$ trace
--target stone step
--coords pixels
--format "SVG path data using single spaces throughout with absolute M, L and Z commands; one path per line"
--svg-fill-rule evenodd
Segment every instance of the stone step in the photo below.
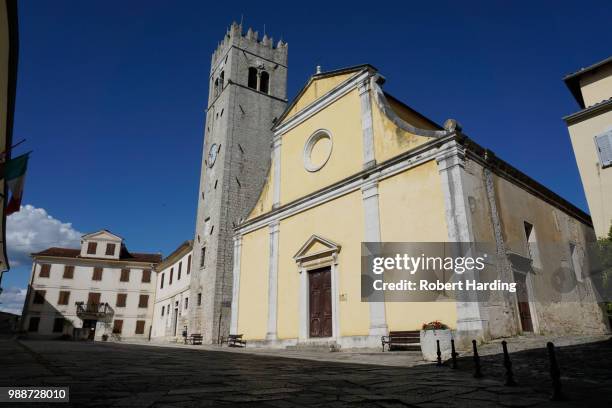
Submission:
M 327 342 L 305 342 L 299 343 L 295 345 L 285 347 L 287 350 L 306 351 L 336 351 L 340 349 L 340 346 L 334 341 Z

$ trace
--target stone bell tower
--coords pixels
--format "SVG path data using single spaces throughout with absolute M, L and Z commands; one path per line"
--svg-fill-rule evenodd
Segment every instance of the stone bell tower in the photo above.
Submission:
M 212 55 L 209 83 L 208 105 L 206 111 L 205 134 L 191 272 L 190 333 L 201 333 L 205 343 L 216 343 L 220 337 L 228 335 L 231 315 L 233 251 L 233 229 L 254 207 L 264 183 L 270 163 L 272 136 L 271 127 L 286 107 L 287 54 L 289 46 L 281 40 L 275 45 L 272 38 L 265 35 L 261 38 L 250 27 L 244 35 L 241 24 L 233 23 Z

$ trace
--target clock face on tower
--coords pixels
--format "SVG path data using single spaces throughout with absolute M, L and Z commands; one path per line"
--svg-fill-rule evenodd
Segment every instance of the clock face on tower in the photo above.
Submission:
M 218 152 L 218 145 L 215 143 L 213 143 L 210 149 L 208 156 L 208 168 L 212 168 L 216 160 Z

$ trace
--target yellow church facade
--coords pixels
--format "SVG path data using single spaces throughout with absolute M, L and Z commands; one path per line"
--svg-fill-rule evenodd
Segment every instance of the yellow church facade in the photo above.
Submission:
M 248 217 L 235 229 L 231 334 L 243 334 L 250 344 L 282 347 L 303 343 L 335 343 L 343 347 L 379 347 L 381 336 L 395 330 L 418 330 L 425 321 L 440 320 L 456 330 L 456 338 L 481 340 L 524 332 L 573 332 L 588 328 L 600 332 L 608 330 L 598 303 L 578 298 L 551 306 L 531 301 L 521 306 L 516 298 L 483 304 L 458 302 L 361 302 L 361 242 L 495 242 L 498 252 L 533 259 L 536 253 L 539 263 L 562 262 L 566 254 L 543 254 L 547 249 L 534 250 L 534 236 L 527 236 L 526 224 L 531 226 L 538 239 L 583 246 L 594 237 L 589 216 L 468 139 L 454 120 L 448 120 L 443 128 L 381 90 L 384 80 L 374 67 L 365 65 L 314 75 L 275 124 L 270 171 L 258 201 Z M 522 281 L 533 299 L 550 284 L 543 273 L 517 273 L 510 260 L 506 262 L 508 278 Z M 584 316 L 579 323 L 574 317 L 577 309 Z

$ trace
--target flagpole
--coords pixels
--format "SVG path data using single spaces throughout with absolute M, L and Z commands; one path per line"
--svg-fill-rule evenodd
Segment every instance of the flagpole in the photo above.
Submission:
M 25 142 L 28 139 L 22 139 L 22 140 L 11 146 L 7 149 L 4 151 L 0 153 L 0 157 L 5 155 L 6 153 L 10 151 L 14 148 Z

